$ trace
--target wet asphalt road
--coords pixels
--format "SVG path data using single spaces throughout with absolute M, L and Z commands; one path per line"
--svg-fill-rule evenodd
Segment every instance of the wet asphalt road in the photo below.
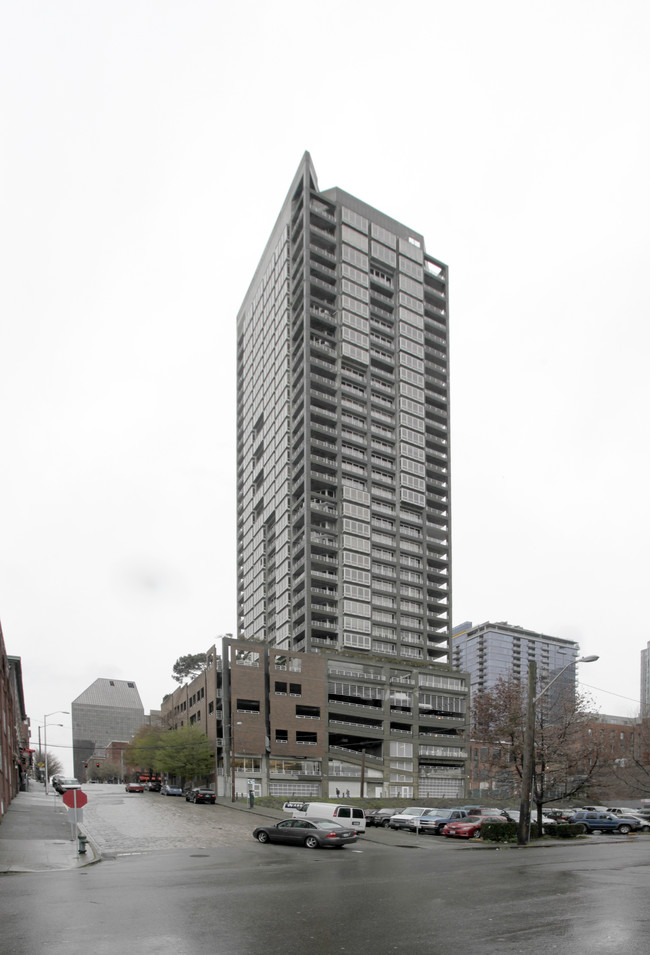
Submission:
M 106 861 L 77 871 L 5 876 L 0 882 L 0 952 L 19 955 L 133 952 L 152 951 L 160 955 L 255 955 L 355 953 L 428 953 L 432 955 L 540 953 L 643 955 L 650 949 L 650 917 L 647 904 L 650 888 L 650 837 L 522 849 L 487 849 L 440 839 L 379 832 L 340 852 L 258 844 L 249 834 L 258 820 L 236 810 L 188 805 L 171 799 L 130 806 L 113 794 L 105 805 L 113 846 Z M 150 813 L 161 831 L 193 844 L 177 848 L 151 848 L 117 843 Z M 153 824 L 143 840 L 156 841 Z M 93 825 L 99 828 L 103 813 L 97 813 Z

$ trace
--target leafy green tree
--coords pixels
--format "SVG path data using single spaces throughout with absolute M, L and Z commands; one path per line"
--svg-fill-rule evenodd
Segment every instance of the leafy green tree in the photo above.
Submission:
M 173 669 L 172 678 L 181 685 L 187 679 L 192 679 L 205 670 L 207 664 L 205 652 L 196 654 L 189 654 L 179 657 L 174 664 Z
M 120 764 L 102 759 L 92 759 L 92 756 L 86 773 L 86 781 L 94 779 L 100 782 L 121 777 L 121 768 Z
M 143 725 L 136 733 L 126 751 L 126 759 L 129 768 L 135 768 L 151 776 L 158 772 L 158 755 L 163 739 L 167 734 L 165 730 L 159 726 Z
M 207 776 L 214 772 L 215 764 L 215 759 L 213 747 L 208 738 L 197 726 L 186 726 L 176 730 L 165 732 L 161 738 L 156 760 L 156 768 L 160 771 L 183 779 L 192 778 L 196 776 Z

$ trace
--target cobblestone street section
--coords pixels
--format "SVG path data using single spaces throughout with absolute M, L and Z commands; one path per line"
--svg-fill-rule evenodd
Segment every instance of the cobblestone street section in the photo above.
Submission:
M 106 784 L 84 787 L 89 802 L 84 809 L 82 828 L 99 852 L 103 855 L 182 848 L 204 848 L 224 846 L 241 846 L 252 842 L 251 834 L 254 827 L 262 821 L 258 815 L 226 807 L 188 803 L 181 797 L 166 797 L 156 793 L 126 794 L 123 786 Z

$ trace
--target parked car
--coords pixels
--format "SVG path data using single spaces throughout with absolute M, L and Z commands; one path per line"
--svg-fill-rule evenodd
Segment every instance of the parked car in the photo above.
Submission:
M 293 818 L 334 819 L 345 827 L 350 827 L 360 832 L 365 832 L 366 826 L 365 812 L 362 808 L 345 805 L 339 805 L 332 803 L 323 803 L 311 802 L 302 804 L 301 808 L 293 808 L 292 813 Z
M 414 817 L 412 826 L 407 827 L 413 831 L 418 831 L 435 835 L 441 835 L 443 827 L 447 824 L 464 818 L 469 815 L 465 810 L 459 809 L 430 809 L 418 817 Z
M 57 792 L 61 795 L 67 791 L 72 790 L 77 790 L 81 789 L 81 785 L 77 779 L 73 778 L 66 778 L 58 775 L 53 785 Z
M 502 811 L 501 815 L 507 820 L 518 824 L 520 819 L 520 810 L 516 809 L 508 808 Z M 553 825 L 557 824 L 558 820 L 544 812 L 542 814 L 542 828 L 544 829 L 546 825 Z M 531 825 L 537 825 L 537 811 L 535 807 L 531 807 L 530 817 Z
M 626 817 L 638 820 L 640 824 L 641 831 L 648 832 L 650 831 L 650 819 L 639 811 L 621 808 L 613 808 L 607 811 L 620 818 L 621 817 Z
M 180 787 L 166 784 L 161 787 L 160 794 L 167 796 L 183 796 L 183 791 Z
M 556 822 L 565 822 L 572 818 L 575 811 L 576 810 L 553 807 L 545 810 L 546 815 L 552 818 Z
M 580 810 L 575 812 L 571 820 L 572 823 L 579 823 L 585 826 L 588 832 L 605 832 L 616 831 L 624 834 L 641 829 L 643 824 L 641 820 L 630 817 L 620 817 L 608 812 L 601 812 Z
M 342 848 L 346 845 L 357 841 L 358 835 L 354 829 L 344 827 L 332 820 L 297 818 L 284 820 L 273 826 L 266 826 L 258 827 L 253 831 L 253 835 L 260 843 L 275 842 L 304 846 L 313 849 L 324 847 Z
M 392 816 L 389 821 L 389 827 L 392 829 L 408 829 L 414 817 L 421 816 L 434 807 L 409 807 Z
M 447 837 L 474 838 L 481 838 L 481 827 L 484 822 L 494 822 L 503 823 L 506 821 L 503 815 L 471 815 L 462 819 L 446 824 L 442 830 L 442 834 Z
M 475 804 L 473 805 L 466 805 L 458 808 L 465 810 L 468 815 L 492 815 L 497 816 L 502 814 L 503 810 L 493 807 L 482 807 Z
M 125 787 L 125 791 L 128 793 L 144 793 L 144 785 L 139 782 L 128 782 Z
M 370 826 L 388 828 L 389 826 L 391 817 L 399 813 L 400 809 L 390 808 L 383 808 L 375 810 L 366 810 L 366 827 Z
M 204 788 L 195 788 L 185 795 L 186 801 L 197 803 L 208 803 L 215 804 L 216 800 L 216 795 L 212 790 Z

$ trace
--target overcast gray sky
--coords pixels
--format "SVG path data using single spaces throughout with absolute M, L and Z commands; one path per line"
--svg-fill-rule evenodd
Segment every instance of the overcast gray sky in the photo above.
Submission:
M 347 0 L 228 4 L 207 0 L 0 2 L 0 616 L 9 653 L 22 656 L 26 702 L 35 732 L 45 713 L 62 710 L 98 676 L 136 680 L 146 710 L 158 707 L 178 655 L 206 650 L 220 633 L 235 632 L 235 316 L 304 150 L 310 149 L 322 189 L 338 186 L 424 234 L 428 250 L 451 268 L 452 438 L 454 621 L 503 621 L 573 640 L 602 659 L 578 671 L 601 712 L 633 715 L 638 708 L 640 651 L 648 642 L 649 433 L 650 7 L 645 0 L 524 2 Z M 71 768 L 69 717 L 48 739 Z

